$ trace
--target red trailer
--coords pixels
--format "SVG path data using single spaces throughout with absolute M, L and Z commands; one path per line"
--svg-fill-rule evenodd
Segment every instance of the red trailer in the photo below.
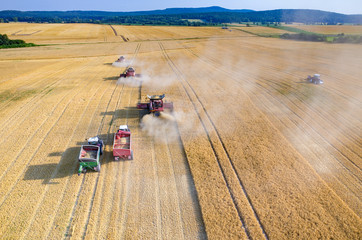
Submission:
M 147 103 L 138 103 L 137 106 L 138 109 L 148 109 L 150 113 L 154 113 L 155 116 L 159 116 L 161 114 L 159 113 L 165 110 L 163 109 L 168 109 L 172 111 L 173 109 L 173 103 L 171 102 L 164 102 L 163 99 L 165 96 L 165 94 L 161 95 L 153 95 L 151 96 L 147 95 L 147 97 L 149 100 L 149 102 Z
M 132 77 L 141 77 L 141 75 L 140 74 L 136 74 L 136 72 L 134 68 L 132 67 L 130 67 L 126 69 L 126 71 L 121 74 L 120 73 L 120 77 L 125 77 L 123 78 Z
M 131 132 L 128 127 L 127 125 L 121 125 L 117 131 L 114 135 L 113 150 L 113 155 L 115 159 L 115 160 L 119 160 L 120 158 L 132 160 L 133 158 L 133 152 L 131 149 Z

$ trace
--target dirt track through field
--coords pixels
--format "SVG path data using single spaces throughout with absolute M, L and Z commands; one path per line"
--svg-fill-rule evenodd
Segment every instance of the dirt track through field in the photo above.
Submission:
M 298 42 L 256 37 L 240 31 L 226 31 L 216 28 L 159 27 L 83 24 L 19 24 L 0 24 L 0 30 L 7 34 L 18 33 L 17 37 L 42 43 L 56 43 L 60 45 L 22 49 L 3 49 L 0 59 L 0 120 L 2 168 L 0 175 L 0 237 L 4 239 L 270 239 L 362 239 L 361 204 L 361 115 L 360 104 L 361 46 Z M 97 135 L 105 141 L 104 153 L 101 158 L 101 173 L 90 171 L 77 177 L 79 150 L 85 139 Z M 127 123 L 131 130 L 134 159 L 115 161 L 112 154 L 113 135 L 119 126 Z M 135 107 L 139 101 L 143 102 L 147 95 L 164 94 L 166 101 L 173 101 L 174 113 L 167 112 L 156 118 Z M 142 78 L 118 82 L 119 75 L 129 66 L 133 66 Z M 321 85 L 308 84 L 302 79 L 313 73 L 320 73 L 325 83 Z M 128 63 L 115 68 L 112 64 L 120 55 L 125 56 Z M 120 41 L 118 33 L 128 41 Z

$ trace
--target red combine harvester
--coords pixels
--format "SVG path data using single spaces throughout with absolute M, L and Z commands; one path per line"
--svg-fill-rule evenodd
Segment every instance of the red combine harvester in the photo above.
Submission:
M 153 95 L 151 96 L 147 95 L 147 97 L 149 100 L 149 102 L 147 103 L 138 103 L 137 106 L 138 109 L 148 109 L 150 113 L 154 113 L 155 116 L 160 116 L 160 112 L 164 111 L 164 109 L 170 109 L 172 112 L 173 108 L 173 103 L 171 102 L 164 102 L 163 99 L 165 96 L 165 94 L 161 95 Z
M 115 62 L 124 62 L 125 61 L 125 57 L 124 56 L 120 56 Z
M 123 78 L 132 77 L 141 77 L 141 74 L 137 74 L 135 73 L 135 69 L 132 67 L 130 67 L 126 69 L 126 71 L 121 74 L 120 73 L 120 77 L 125 77 Z
M 113 155 L 115 159 L 115 160 L 119 160 L 120 158 L 132 160 L 133 158 L 133 152 L 131 149 L 131 132 L 127 125 L 121 125 L 117 131 L 114 136 L 113 149 Z

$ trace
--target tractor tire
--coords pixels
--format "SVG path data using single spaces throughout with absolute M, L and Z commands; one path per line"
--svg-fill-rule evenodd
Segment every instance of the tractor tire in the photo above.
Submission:
M 101 168 L 100 163 L 99 165 L 95 167 L 95 171 L 100 172 Z
M 130 156 L 128 156 L 129 161 L 130 160 L 133 160 L 133 150 L 131 150 L 131 152 Z

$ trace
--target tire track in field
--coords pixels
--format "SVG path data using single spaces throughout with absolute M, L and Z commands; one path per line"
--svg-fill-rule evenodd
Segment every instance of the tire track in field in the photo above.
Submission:
M 327 112 L 323 111 L 323 108 L 319 110 L 319 104 L 313 107 L 308 108 L 313 111 L 317 116 L 321 116 L 322 119 L 326 120 L 326 122 L 331 122 L 330 124 L 334 126 L 329 129 L 339 129 L 340 125 L 338 123 L 334 124 L 332 120 L 336 118 L 336 114 L 332 115 Z M 278 86 L 285 86 L 285 84 L 274 81 L 270 79 L 266 79 L 262 78 L 263 80 L 263 84 L 270 86 L 277 91 L 279 87 L 273 87 L 271 83 L 275 83 Z M 350 131 L 349 130 L 349 134 L 343 136 L 348 139 L 350 138 L 354 139 L 349 143 L 354 145 L 353 142 L 359 142 L 359 136 L 354 137 L 355 133 Z M 328 91 L 342 98 L 342 99 L 346 99 L 346 94 L 339 93 L 339 91 L 335 91 L 331 85 L 328 85 Z M 261 62 L 260 63 L 261 66 L 267 70 L 264 71 L 271 72 L 267 69 L 272 69 L 276 71 L 280 71 L 280 69 L 274 66 L 265 66 L 265 63 Z M 349 149 L 347 150 L 352 152 L 360 158 L 362 156 L 357 153 L 351 147 L 343 146 Z M 338 116 L 339 119 L 343 119 L 343 122 L 350 122 L 350 119 L 346 119 L 344 114 Z M 296 92 L 303 95 L 303 96 L 308 97 L 308 96 L 304 94 L 294 87 L 287 85 Z M 260 89 L 267 90 L 268 88 L 264 86 L 260 83 L 256 83 Z M 285 97 L 290 100 L 291 104 L 292 104 L 298 107 L 294 101 L 287 96 Z M 332 136 L 336 141 L 343 145 L 343 144 L 339 138 Z M 337 146 L 331 146 L 338 151 L 343 155 L 346 155 L 340 151 Z M 232 68 L 228 68 L 225 72 L 229 72 L 238 73 L 232 70 Z M 221 63 L 217 63 L 212 57 L 206 57 L 208 58 L 218 65 Z M 200 57 L 190 49 L 188 49 L 191 53 L 197 57 Z M 321 114 L 322 112 L 330 116 L 329 118 L 326 118 Z M 305 103 L 300 99 L 299 95 L 293 95 L 302 102 Z M 355 99 L 355 102 L 359 102 L 359 101 Z M 232 78 L 236 81 L 238 79 Z M 327 135 L 330 134 L 326 131 Z M 344 156 L 347 158 L 349 156 Z M 330 145 L 332 145 L 330 142 L 329 140 Z M 347 100 L 350 101 L 350 99 Z
M 28 139 L 24 145 L 23 143 L 23 148 L 19 151 L 15 158 L 15 161 L 12 161 L 9 166 L 7 166 L 6 170 L 1 173 L 0 178 L 0 184 L 2 179 L 13 165 L 15 164 L 19 157 L 27 146 L 27 145 L 37 133 L 40 129 L 41 130 L 43 125 L 47 122 L 49 118 L 51 118 L 55 110 L 62 101 L 67 95 L 72 93 L 67 93 L 69 94 L 65 94 L 57 104 L 56 103 L 54 107 L 51 111 L 51 114 L 49 114 L 33 133 L 28 138 Z M 40 107 L 34 103 L 34 108 L 29 111 L 28 110 L 28 114 L 24 116 L 20 112 L 18 118 L 20 118 L 24 120 L 19 122 L 19 126 L 23 126 L 24 121 L 28 121 L 28 116 Z M 8 141 L 8 135 L 4 135 L 3 139 L 0 143 L 1 144 L 3 144 L 7 139 Z M 12 119 L 10 123 L 17 124 L 17 123 L 16 119 Z M 86 69 L 88 67 L 83 65 L 82 69 Z M 9 131 L 9 135 L 10 134 L 14 135 L 14 132 Z M 13 129 L 9 125 L 6 127 L 9 129 Z M 29 108 L 24 107 L 24 111 L 25 111 Z M 19 138 L 17 141 L 23 140 Z M 65 77 L 69 77 L 69 73 L 68 75 Z M 60 82 L 61 80 L 57 81 Z M 16 146 L 17 144 L 13 145 Z
M 302 95 L 305 98 L 309 97 L 294 87 L 286 84 L 277 82 L 270 79 L 271 80 L 264 80 L 262 84 L 258 83 L 261 88 L 271 93 L 270 88 L 276 91 L 281 88 L 285 87 L 289 87 L 294 90 L 297 94 L 292 95 L 300 102 L 305 104 L 302 106 L 308 106 L 309 111 L 313 112 L 314 116 L 318 116 L 314 119 L 317 122 L 326 122 L 325 128 L 330 129 L 338 129 L 341 125 L 337 122 L 333 122 L 336 116 L 322 110 L 324 108 L 320 108 L 318 103 L 316 106 L 309 106 L 308 102 L 304 101 Z M 348 139 L 354 147 L 356 145 L 353 143 L 359 141 L 359 136 L 355 136 L 355 132 L 352 132 L 347 129 L 344 129 L 349 133 L 344 134 L 344 138 Z M 337 144 L 332 144 L 329 139 L 333 139 L 337 142 L 343 145 L 343 142 L 337 137 L 333 136 L 329 136 L 328 130 L 325 135 L 330 137 L 324 139 L 328 140 L 328 143 L 334 147 L 338 151 L 347 158 L 350 158 L 344 154 L 339 148 L 335 146 Z M 285 98 L 293 105 L 302 112 L 308 113 L 308 111 L 303 109 L 294 101 L 289 97 L 291 96 L 286 95 Z M 361 158 L 361 154 L 358 153 L 350 147 L 344 146 L 351 152 Z M 343 120 L 343 122 L 351 122 L 350 119 L 346 119 L 342 114 L 338 118 Z M 316 131 L 311 124 L 309 124 L 311 128 Z M 304 123 L 306 121 L 303 119 Z
M 319 122 L 320 118 L 327 124 L 322 128 L 318 131 L 315 126 L 305 121 L 304 117 L 297 112 L 293 110 L 293 112 L 298 119 L 311 129 L 317 135 L 322 139 L 328 143 L 328 145 L 332 146 L 335 151 L 339 153 L 343 158 L 350 162 L 358 171 L 361 171 L 361 167 L 356 164 L 348 155 L 339 148 L 336 144 L 331 142 L 330 138 L 333 138 L 337 142 L 347 149 L 347 152 L 351 152 L 357 157 L 352 158 L 362 158 L 361 154 L 356 151 L 350 147 L 345 145 L 340 139 L 334 136 L 329 136 L 330 135 L 328 131 L 323 131 L 324 127 L 328 129 L 338 129 L 339 126 L 337 124 L 329 123 L 329 119 L 323 116 L 320 110 L 319 112 L 316 108 L 315 112 L 313 107 L 309 107 L 309 110 L 313 111 L 313 115 L 318 116 L 314 120 Z M 353 146 L 355 146 L 354 142 L 358 142 L 360 138 L 352 136 L 355 134 L 348 134 L 343 137 L 348 139 Z M 299 111 L 307 113 L 307 111 L 303 110 L 299 105 L 287 96 L 286 98 L 290 104 L 294 105 Z M 355 176 L 358 177 L 351 170 L 351 169 L 342 163 L 343 166 Z M 272 94 L 267 87 L 261 87 L 269 93 L 269 95 L 273 95 Z M 290 108 L 286 103 L 279 101 L 281 103 L 286 107 Z M 302 104 L 302 100 L 296 96 L 296 97 Z M 271 84 L 267 84 L 267 86 L 273 87 Z M 335 155 L 334 151 L 333 153 L 329 151 L 333 157 L 334 153 Z M 341 162 L 337 157 L 336 161 Z M 330 116 L 331 120 L 334 117 Z M 327 126 L 329 125 L 335 125 L 333 126 Z M 324 133 L 324 135 L 321 134 Z M 330 137 L 324 137 L 328 136 Z
M 111 231 L 112 226 L 116 223 L 111 219 L 117 219 L 119 212 L 119 208 L 120 196 L 119 192 L 122 190 L 119 190 L 119 186 L 127 186 L 128 181 L 130 176 L 129 175 L 132 169 L 130 170 L 129 162 L 124 162 L 120 160 L 116 167 L 117 175 L 116 173 L 115 183 L 112 190 L 112 209 L 111 213 L 108 213 L 107 222 L 104 226 L 106 227 L 105 234 L 100 238 L 104 237 L 108 239 L 113 237 L 109 237 L 113 231 L 115 230 Z M 128 126 L 129 108 L 131 105 L 131 101 L 134 89 L 132 86 L 131 89 L 132 90 L 126 89 L 126 93 L 130 91 L 128 98 L 128 104 L 125 105 L 126 111 L 124 118 L 126 122 L 121 124 L 127 124 Z M 100 215 L 98 214 L 97 220 L 98 218 L 97 231 L 97 237 L 99 240 L 101 231 L 100 230 L 101 225 L 100 220 Z M 118 124 L 117 126 L 114 120 L 112 127 L 117 129 Z M 116 109 L 120 108 L 119 107 L 120 100 L 117 104 Z M 122 174 L 120 174 L 121 170 L 122 168 Z M 116 130 L 112 131 L 116 133 Z M 121 117 L 116 115 L 115 115 L 117 117 Z M 119 183 L 123 182 L 123 184 Z M 104 196 L 104 194 L 101 195 Z M 113 160 L 113 155 L 112 158 Z
M 18 94 L 14 94 L 12 97 L 7 99 L 6 102 L 2 102 L 3 106 L 0 106 L 0 112 L 11 104 L 14 100 L 15 99 L 19 97 L 19 95 Z M 50 78 L 60 73 L 61 72 L 66 71 L 69 66 L 73 64 L 68 64 L 61 69 L 54 72 L 55 71 L 47 71 L 51 73 L 49 75 L 45 75 L 44 78 Z M 60 82 L 58 81 L 54 81 L 54 82 L 43 87 L 43 90 L 40 91 L 40 93 L 31 98 L 28 102 L 24 103 L 27 104 L 34 100 L 35 102 L 37 96 L 41 96 L 40 94 L 44 92 L 53 85 L 57 82 Z M 22 84 L 25 86 L 29 89 L 32 89 L 34 85 L 35 86 L 44 81 L 43 78 L 42 78 L 35 82 L 33 81 L 32 80 L 30 84 Z M 27 75 L 31 75 L 35 75 L 35 73 L 31 73 Z M 32 79 L 28 76 L 26 78 L 28 79 Z M 24 78 L 26 77 L 18 77 L 20 78 Z
M 115 36 L 118 36 L 116 29 L 110 24 L 109 25 L 110 27 L 113 31 Z
M 117 110 L 122 99 L 124 95 L 125 90 L 125 86 L 123 83 L 122 87 L 121 92 L 117 100 L 116 106 L 115 107 L 114 114 L 111 121 L 113 123 L 108 127 L 107 132 L 107 141 L 110 142 L 109 140 L 113 137 L 111 130 L 113 128 L 114 124 L 114 120 L 117 116 Z M 111 175 L 113 176 L 114 175 L 109 173 L 114 173 L 114 167 L 112 167 L 110 171 L 108 165 L 106 165 L 104 171 L 108 172 L 107 173 L 107 176 L 102 178 L 101 181 L 101 187 L 97 190 L 101 191 L 101 198 L 100 202 L 102 203 L 104 202 L 103 197 L 106 196 L 110 197 L 109 195 L 105 194 L 105 186 L 108 181 L 104 180 Z M 82 233 L 82 239 L 86 238 L 88 226 L 91 218 L 92 211 L 90 210 L 84 227 L 84 231 Z M 104 213 L 104 211 L 102 211 L 104 205 L 100 205 L 99 207 L 100 209 L 97 216 L 98 221 L 95 228 L 99 229 L 100 225 L 102 224 L 100 221 L 100 213 Z M 94 204 L 94 200 L 91 204 L 91 209 L 95 208 Z M 93 193 L 92 199 L 95 199 L 96 190 Z M 113 200 L 115 194 L 114 189 L 113 188 L 112 195 Z M 110 152 L 107 156 L 108 159 L 112 157 Z M 114 188 L 116 187 L 116 184 L 113 184 Z M 111 145 L 109 144 L 108 143 L 107 148 Z M 116 174 L 119 174 L 118 170 Z M 99 233 L 99 230 L 95 232 Z
M 349 172 L 352 177 L 358 182 L 361 182 L 360 178 L 353 172 L 339 159 L 334 155 L 336 154 L 327 149 L 326 151 L 328 151 L 333 159 L 335 159 L 339 165 L 348 172 Z M 290 109 L 287 104 L 283 102 L 276 98 L 270 91 L 266 91 L 269 97 L 269 100 L 274 98 L 274 101 L 278 102 L 287 109 Z M 353 193 L 357 192 L 356 191 L 350 188 L 351 187 L 344 182 L 339 179 L 334 177 L 335 181 L 339 182 L 342 185 Z M 201 58 L 195 53 L 191 50 L 187 49 L 190 53 L 198 58 L 202 61 L 208 64 L 214 68 L 214 64 L 212 64 L 209 62 Z M 232 71 L 233 75 L 234 74 L 238 73 L 228 68 L 228 70 L 226 71 L 219 67 L 215 69 L 223 73 Z M 229 78 L 242 87 L 242 83 L 239 82 L 239 80 L 231 75 L 229 75 Z M 257 83 L 255 83 L 257 89 L 262 90 L 262 91 L 267 90 L 261 84 Z M 303 118 L 295 113 L 298 118 L 303 122 L 305 126 L 309 126 L 310 128 L 309 124 L 303 121 Z M 315 134 L 316 132 L 318 136 L 325 140 L 316 130 L 317 129 L 312 129 Z M 209 60 L 217 65 L 219 65 L 216 61 L 211 58 L 208 58 Z M 286 123 L 282 123 L 287 127 Z M 343 155 L 342 155 L 342 157 L 347 157 Z M 335 187 L 331 187 L 332 190 Z M 326 139 L 327 143 L 331 143 L 327 141 Z M 330 186 L 329 184 L 326 185 Z
M 183 227 L 184 239 L 188 238 L 187 232 L 193 232 L 194 227 L 197 226 L 200 230 L 199 234 L 201 234 L 196 237 L 203 239 L 207 239 L 204 222 L 202 216 L 200 206 L 198 199 L 198 195 L 196 190 L 195 185 L 191 172 L 189 163 L 187 160 L 187 155 L 182 142 L 181 135 L 176 121 L 174 126 L 177 133 L 177 143 L 172 144 L 172 146 L 167 145 L 168 150 L 172 164 L 174 174 L 174 178 L 178 192 L 178 199 L 182 202 L 179 202 L 179 208 L 181 212 L 181 218 Z M 185 209 L 191 206 L 184 200 L 187 190 L 183 190 L 189 188 L 189 185 L 193 186 L 191 191 L 195 194 L 190 194 L 189 197 L 194 206 L 193 210 L 195 213 L 196 218 L 195 222 L 183 221 L 187 216 L 188 211 Z M 185 168 L 183 169 L 179 167 L 175 169 L 175 166 L 178 166 L 177 161 L 173 156 L 176 154 L 174 152 L 178 147 L 179 153 L 182 157 L 182 162 Z M 187 183 L 178 179 L 180 174 L 181 171 L 181 176 L 185 174 L 188 178 Z M 169 139 L 166 140 L 170 143 Z
M 89 212 L 84 229 L 82 238 L 85 239 L 89 222 L 91 215 L 93 207 L 94 200 L 96 192 L 99 179 L 99 175 L 98 173 L 96 184 L 92 197 L 92 199 Z M 132 65 L 138 54 L 141 47 L 141 43 L 138 43 L 135 49 L 135 51 L 132 60 L 131 60 L 129 65 L 125 68 L 127 68 Z M 119 104 L 121 100 L 121 96 L 123 95 L 123 90 L 125 86 L 123 83 L 122 87 L 122 91 L 118 100 L 117 101 L 112 118 L 112 123 L 116 116 L 116 114 Z M 112 125 L 110 125 L 107 131 L 108 140 L 113 139 L 113 134 L 110 134 L 111 132 Z M 99 129 L 98 130 L 99 133 L 103 131 L 102 130 L 104 118 L 103 118 Z M 107 108 L 107 111 L 110 103 L 109 101 Z M 102 198 L 104 195 L 105 194 L 102 194 Z M 117 88 L 117 84 L 116 86 L 115 90 Z M 103 190 L 105 189 L 103 188 L 102 188 Z
M 331 146 L 339 153 L 343 156 L 344 157 L 341 157 L 346 159 L 359 170 L 360 172 L 361 168 L 347 156 L 332 144 L 329 140 L 325 138 L 312 126 L 306 122 L 304 121 L 303 117 L 294 111 L 285 103 L 274 96 L 273 93 L 259 83 L 255 83 L 258 89 L 267 93 L 268 94 L 270 98 L 274 99 L 286 108 L 293 112 L 300 121 L 304 123 L 305 126 L 307 126 L 312 129 L 312 132 L 317 135 L 322 139 L 324 140 Z M 348 167 L 339 159 L 334 156 L 336 152 L 331 152 L 331 150 L 327 150 L 340 165 L 347 171 L 357 179 L 359 179 L 359 177 Z M 214 67 L 214 65 L 208 62 L 201 58 L 195 53 L 190 49 L 187 49 L 188 51 L 202 61 Z M 232 75 L 228 77 L 241 86 L 242 86 L 238 79 L 232 76 Z M 300 109 L 291 99 L 287 98 L 291 104 L 295 105 L 296 107 Z M 224 73 L 227 72 L 226 70 L 221 70 L 220 67 L 216 70 Z M 217 65 L 219 65 L 216 61 L 210 58 L 208 59 Z M 230 69 L 228 69 L 228 72 L 232 71 L 234 75 L 238 72 L 236 72 Z M 318 110 L 317 112 L 316 110 L 315 114 L 319 114 Z M 338 140 L 342 145 L 344 144 Z M 338 127 L 337 125 L 334 127 Z M 333 118 L 332 115 L 331 118 Z M 360 156 L 359 153 L 358 156 Z M 329 119 L 324 119 L 327 120 Z
M 89 222 L 90 217 L 92 212 L 94 200 L 98 185 L 100 173 L 99 175 L 99 172 L 96 178 L 94 187 L 92 195 L 90 202 L 90 209 L 89 209 L 85 224 L 82 238 L 85 238 L 85 236 Z M 66 231 L 65 235 L 65 239 L 70 239 L 71 236 L 70 231 L 73 227 L 73 221 L 76 210 L 77 210 L 79 198 L 78 197 L 73 207 L 69 222 L 68 222 Z M 98 129 L 97 134 L 98 135 L 102 132 L 105 116 L 106 118 L 106 113 L 116 89 L 117 89 L 118 85 L 115 85 L 115 87 L 111 96 L 109 100 L 104 114 Z M 136 47 L 134 55 L 131 61 L 131 63 L 133 62 L 137 55 L 141 46 L 140 42 Z M 107 141 L 103 142 L 106 146 L 110 138 L 109 137 L 109 130 L 111 129 L 108 129 L 108 136 Z M 80 194 L 83 185 L 82 184 L 80 189 L 79 190 L 78 195 L 80 198 Z M 85 175 L 84 173 L 83 178 L 85 178 L 86 174 Z M 114 118 L 114 114 L 113 117 L 111 118 Z
M 191 90 L 198 102 L 201 106 L 203 111 L 206 115 L 208 120 L 212 126 L 216 134 L 218 142 L 222 145 L 222 154 L 226 155 L 228 161 L 228 165 L 230 166 L 233 173 L 237 178 L 239 185 L 243 192 L 247 200 L 248 204 L 252 211 L 262 233 L 265 239 L 269 239 L 264 227 L 260 220 L 259 215 L 254 207 L 248 194 L 237 172 L 223 141 L 222 140 L 218 131 L 216 127 L 198 96 L 188 81 L 184 78 L 182 73 L 168 55 L 163 45 L 159 42 L 160 47 L 169 65 L 176 75 L 183 88 L 194 108 L 203 127 L 218 164 L 224 180 L 227 186 L 229 193 L 239 217 L 241 223 L 248 238 L 250 239 L 252 238 L 251 233 L 246 225 L 246 222 L 237 199 L 237 196 L 231 186 L 230 181 L 228 177 L 225 172 L 225 167 L 221 162 L 220 155 L 216 149 L 215 145 L 212 140 L 209 131 L 206 126 L 204 121 L 200 115 L 200 113 L 188 90 L 186 86 Z
M 100 99 L 96 108 L 95 109 L 91 119 L 90 119 L 88 127 L 88 130 L 84 137 L 89 136 L 89 128 L 91 124 L 92 124 L 95 117 L 98 112 L 99 107 L 101 100 L 108 91 L 109 87 L 113 86 L 112 85 L 112 82 L 110 82 L 109 85 L 104 91 Z M 57 210 L 55 215 L 47 231 L 47 235 L 46 239 L 49 239 L 50 237 L 51 232 L 51 228 L 54 224 L 55 220 L 57 217 L 59 210 Z M 78 200 L 80 196 L 82 189 L 84 183 L 85 177 L 83 177 L 82 182 L 79 187 L 81 189 L 78 189 L 78 194 L 76 199 L 75 204 L 78 204 Z M 61 201 L 59 201 L 58 208 L 56 209 L 59 209 L 62 202 L 64 202 L 65 192 L 63 192 L 61 199 Z M 73 173 L 74 173 L 74 171 L 78 165 L 78 162 L 75 162 L 74 166 L 70 172 Z M 69 178 L 66 185 L 68 186 L 70 184 L 70 180 Z M 68 187 L 65 187 L 65 191 L 67 188 Z
M 70 98 L 65 106 L 62 111 L 60 115 L 57 119 L 55 123 L 52 125 L 43 138 L 42 141 L 39 142 L 38 146 L 35 150 L 31 157 L 29 158 L 28 162 L 24 165 L 23 169 L 24 169 L 21 174 L 18 174 L 18 176 L 22 176 L 23 175 L 31 160 L 39 150 L 39 149 L 48 135 L 51 131 L 56 125 L 56 124 L 60 119 L 61 118 L 71 102 L 76 95 L 75 93 L 72 98 Z M 6 173 L 9 172 L 11 167 L 12 167 L 23 152 L 24 150 L 27 146 L 23 146 L 16 158 L 14 163 L 14 161 L 12 161 L 12 163 L 4 172 L 0 179 L 0 184 L 3 179 Z M 11 187 L 10 192 L 8 190 L 7 194 L 4 194 L 2 200 L 0 200 L 0 208 L 1 208 L 8 195 L 9 195 L 19 181 L 19 177 L 16 178 L 18 179 L 13 185 L 13 187 Z M 56 105 L 53 111 L 54 112 L 55 110 L 64 99 L 69 95 L 73 94 L 73 92 L 77 91 L 75 87 L 74 90 L 64 96 Z M 38 128 L 38 130 L 33 134 L 32 138 L 36 135 L 40 128 Z M 48 119 L 43 122 L 46 123 L 52 116 L 51 114 Z M 84 66 L 83 69 L 86 69 L 87 66 Z M 80 83 L 76 85 L 78 86 L 82 83 Z M 30 138 L 29 141 L 31 140 Z
M 35 109 L 37 105 L 36 106 L 37 101 L 46 95 L 51 87 L 57 83 L 59 83 L 62 78 L 58 78 L 60 79 L 51 83 L 44 87 L 39 93 L 34 96 L 20 107 L 17 111 L 7 118 L 5 122 L 1 124 L 1 127 L 0 132 L 3 132 L 3 130 L 9 128 L 9 125 L 13 124 L 17 124 L 19 123 L 19 119 L 23 119 L 23 122 L 29 114 Z M 72 64 L 69 64 L 60 70 L 56 72 L 49 75 L 45 75 L 44 78 L 49 78 L 63 71 L 67 70 L 67 68 Z M 17 96 L 14 96 L 14 97 L 10 99 L 8 104 L 4 106 L 0 109 L 0 112 L 5 108 L 11 104 L 11 100 L 15 98 Z M 28 104 L 33 104 L 32 108 L 31 108 L 29 112 Z M 30 85 L 26 85 L 27 87 Z M 39 82 L 42 80 L 38 81 Z M 25 114 L 23 113 L 26 112 Z
M 42 145 L 42 144 L 44 141 L 48 137 L 50 133 L 57 124 L 59 121 L 64 115 L 73 100 L 78 94 L 74 94 L 73 96 L 69 101 L 62 112 L 59 117 L 48 132 L 46 134 L 41 143 L 36 151 L 30 159 L 28 163 L 25 165 L 24 170 L 19 176 L 23 176 L 25 170 L 29 164 L 31 159 L 38 153 L 38 151 Z M 7 195 L 8 196 L 12 191 L 20 180 L 19 177 L 18 179 L 14 185 L 13 186 L 11 190 Z M 12 219 L 16 218 L 17 215 L 21 213 L 19 212 L 22 211 L 22 208 L 20 208 L 16 211 L 18 212 L 12 215 L 16 215 Z M 34 190 L 31 188 L 28 188 L 27 194 L 29 191 Z M 5 198 L 1 205 L 2 207 L 2 205 L 6 199 Z M 10 223 L 15 221 L 9 221 L 9 225 Z M 81 85 L 81 83 L 77 84 L 80 85 Z M 86 89 L 83 90 L 86 91 Z M 26 194 L 26 193 L 24 194 L 25 196 Z M 75 89 L 77 89 L 76 87 Z
M 79 191 L 77 196 L 79 196 L 74 204 L 68 225 L 65 235 L 67 237 L 64 239 L 70 239 L 72 235 L 71 230 L 74 227 L 73 222 L 78 205 L 80 194 L 82 190 L 83 186 L 83 183 L 80 187 Z M 93 203 L 99 180 L 100 173 L 98 173 L 95 182 L 91 196 L 90 202 L 91 202 L 89 211 L 88 212 L 88 216 L 86 222 L 89 222 L 89 218 L 92 211 Z M 102 131 L 105 117 L 108 110 L 108 108 L 114 95 L 117 88 L 116 84 L 115 87 L 107 104 L 107 106 L 104 113 L 96 135 L 99 135 Z M 109 135 L 106 141 L 104 141 L 104 145 L 106 145 L 110 138 L 109 139 Z M 86 174 L 83 174 L 83 179 L 86 178 Z M 105 155 L 102 157 L 105 158 Z M 84 181 L 81 182 L 84 183 Z
M 101 86 L 102 85 L 98 85 L 98 87 L 94 92 L 94 93 L 90 98 L 87 105 L 84 109 L 83 113 L 78 122 L 65 148 L 67 149 L 73 138 L 78 129 L 78 127 L 84 117 L 86 112 L 87 112 L 92 100 L 97 93 Z M 29 235 L 29 231 L 32 229 L 32 225 L 35 217 L 36 216 L 40 206 L 42 206 L 42 204 L 41 204 L 44 200 L 46 194 L 49 187 L 49 185 L 47 185 L 47 187 L 44 192 L 42 197 L 38 204 L 38 207 L 34 213 L 33 216 L 31 223 L 29 224 L 27 230 L 24 232 L 26 232 L 23 237 L 27 236 Z M 70 176 L 68 178 L 62 192 L 59 197 L 60 201 L 58 201 L 58 203 L 53 213 L 57 213 L 59 209 L 60 204 L 62 203 L 65 195 L 66 190 L 69 184 L 69 180 Z M 53 219 L 49 221 L 48 227 L 48 231 L 46 233 L 48 239 L 49 237 L 49 233 L 50 229 L 52 226 L 56 216 L 54 215 Z M 57 174 L 59 170 L 60 166 L 60 164 L 58 164 L 56 169 L 54 171 L 50 179 L 53 179 Z M 76 161 L 74 165 L 69 172 L 73 173 L 78 163 Z M 101 97 L 102 98 L 107 91 L 109 87 L 110 87 L 112 83 L 110 83 L 108 87 L 104 91 Z M 96 115 L 96 110 L 95 108 L 92 118 L 93 120 L 95 113 Z M 95 76 L 94 79 L 98 79 L 98 76 Z M 90 119 L 89 124 L 93 121 L 91 120 Z M 84 183 L 84 179 L 83 177 L 82 183 Z M 64 153 L 63 152 L 62 158 L 64 157 Z

